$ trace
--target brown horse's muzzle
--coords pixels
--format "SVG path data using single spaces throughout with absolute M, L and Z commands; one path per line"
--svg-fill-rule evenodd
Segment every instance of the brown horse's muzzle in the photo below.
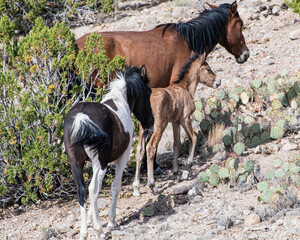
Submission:
M 250 56 L 250 52 L 247 46 L 242 52 L 243 53 L 239 56 L 235 56 L 236 61 L 240 64 L 242 64 L 246 62 Z

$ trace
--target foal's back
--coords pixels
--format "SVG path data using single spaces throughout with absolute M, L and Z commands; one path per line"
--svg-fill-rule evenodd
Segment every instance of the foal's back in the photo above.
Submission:
M 160 118 L 165 121 L 170 122 L 176 122 L 180 120 L 180 118 L 191 114 L 195 109 L 194 101 L 192 96 L 188 91 L 177 84 L 172 85 L 165 88 L 153 88 L 150 98 L 153 115 L 156 120 Z

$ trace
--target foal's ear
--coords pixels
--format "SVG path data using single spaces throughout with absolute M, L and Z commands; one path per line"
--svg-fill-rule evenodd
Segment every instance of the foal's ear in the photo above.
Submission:
M 235 0 L 231 5 L 231 10 L 233 17 L 237 12 L 237 3 Z
M 212 8 L 218 8 L 218 6 L 211 4 L 210 5 L 207 1 L 206 3 L 207 5 Z
M 140 67 L 141 75 L 144 79 L 145 78 L 147 74 L 147 70 L 145 66 L 146 65 L 142 65 L 141 69 Z
M 199 57 L 199 61 L 202 66 L 204 62 L 205 62 L 206 58 L 206 53 L 205 52 Z

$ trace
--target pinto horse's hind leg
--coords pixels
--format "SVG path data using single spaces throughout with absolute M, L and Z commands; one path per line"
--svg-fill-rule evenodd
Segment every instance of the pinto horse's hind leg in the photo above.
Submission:
M 102 224 L 100 219 L 97 200 L 102 183 L 104 177 L 106 172 L 106 167 L 105 170 L 101 169 L 100 160 L 99 162 L 98 153 L 96 156 L 93 151 L 91 151 L 87 148 L 85 149 L 92 162 L 93 173 L 93 177 L 89 186 L 90 209 L 88 213 L 92 215 L 94 229 L 98 232 L 98 237 L 102 237 L 101 238 L 105 237 L 105 236 L 102 230 Z
M 190 168 L 192 164 L 195 150 L 196 145 L 197 141 L 197 137 L 193 130 L 191 122 L 190 117 L 183 119 L 183 122 L 182 120 L 181 124 L 183 127 L 188 136 L 190 143 L 190 152 L 187 163 L 187 167 Z
M 129 156 L 132 142 L 131 141 L 128 147 L 128 148 L 124 153 L 116 162 L 115 177 L 111 186 L 112 198 L 112 200 L 110 208 L 108 215 L 108 227 L 111 228 L 117 226 L 115 218 L 116 218 L 116 208 L 118 196 L 121 189 L 121 184 L 123 172 L 129 159 Z

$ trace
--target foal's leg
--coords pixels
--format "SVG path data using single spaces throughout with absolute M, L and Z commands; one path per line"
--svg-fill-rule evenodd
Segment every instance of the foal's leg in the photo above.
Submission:
M 172 123 L 173 130 L 174 144 L 174 155 L 173 166 L 173 170 L 172 168 L 173 173 L 177 173 L 179 169 L 178 163 L 178 159 L 180 151 L 181 146 L 180 135 L 180 124 L 176 123 Z
M 93 177 L 89 186 L 90 209 L 88 213 L 92 215 L 94 229 L 98 232 L 98 237 L 105 237 L 105 236 L 102 230 L 102 224 L 100 219 L 97 200 L 102 183 L 104 177 L 106 172 L 106 167 L 105 169 L 101 169 L 101 167 L 98 154 L 95 155 L 93 151 L 91 151 L 87 148 L 85 149 L 92 162 L 93 173 Z
M 136 168 L 135 179 L 133 183 L 134 193 L 133 191 L 133 196 L 139 196 L 140 194 L 138 187 L 139 187 L 140 183 L 140 174 L 143 157 L 145 153 L 145 139 L 143 136 L 144 131 L 140 124 L 139 131 L 139 139 L 136 151 Z
M 184 129 L 187 134 L 190 141 L 190 152 L 187 163 L 187 166 L 190 167 L 193 161 L 194 154 L 197 141 L 197 137 L 193 130 L 191 122 L 190 117 L 186 117 L 188 118 L 183 119 L 181 123 Z
M 121 188 L 121 184 L 123 172 L 129 159 L 129 157 L 131 146 L 131 141 L 128 148 L 125 152 L 116 162 L 115 177 L 112 184 L 111 188 L 112 194 L 112 200 L 110 209 L 108 215 L 108 227 L 111 228 L 117 226 L 115 219 L 116 217 L 116 206 L 119 193 Z
M 167 122 L 162 122 L 156 121 L 154 127 L 154 131 L 148 143 L 146 148 L 147 156 L 147 164 L 148 180 L 147 184 L 149 187 L 154 186 L 154 176 L 153 165 L 154 159 L 157 149 L 159 143 L 163 133 L 167 125 Z

